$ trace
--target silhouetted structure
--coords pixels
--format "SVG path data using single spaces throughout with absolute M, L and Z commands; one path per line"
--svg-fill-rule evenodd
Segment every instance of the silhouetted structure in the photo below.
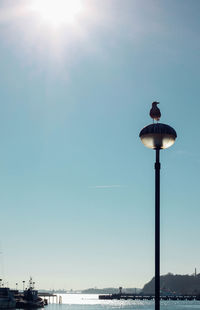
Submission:
M 149 148 L 156 150 L 155 174 L 155 310 L 160 310 L 160 159 L 159 161 L 160 155 L 160 149 L 164 149 L 170 147 L 174 143 L 177 136 L 175 130 L 171 127 L 167 125 L 158 123 L 149 125 L 142 129 L 140 133 L 140 137 L 144 145 Z M 150 115 L 153 119 L 158 121 L 160 119 L 161 115 L 160 111 L 157 107 L 158 102 L 152 102 L 152 108 L 150 111 Z

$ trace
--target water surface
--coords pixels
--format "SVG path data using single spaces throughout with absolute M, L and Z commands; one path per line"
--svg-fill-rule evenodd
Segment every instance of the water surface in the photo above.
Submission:
M 115 310 L 119 309 L 123 310 L 154 310 L 154 301 L 149 301 L 143 300 L 145 301 L 123 300 L 99 300 L 98 295 L 94 294 L 58 294 L 58 298 L 60 295 L 62 298 L 62 304 L 60 305 L 55 303 L 51 303 L 44 309 L 49 310 Z M 200 309 L 200 301 L 161 301 L 161 310 L 191 310 Z M 55 297 L 54 300 L 55 302 Z

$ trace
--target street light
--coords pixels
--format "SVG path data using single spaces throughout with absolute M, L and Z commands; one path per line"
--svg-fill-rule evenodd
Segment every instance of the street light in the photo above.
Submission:
M 160 310 L 160 150 L 168 148 L 173 145 L 177 136 L 176 132 L 173 128 L 168 125 L 160 123 L 153 123 L 143 128 L 140 133 L 140 138 L 143 144 L 147 147 L 156 150 L 155 175 L 155 310 Z M 153 117 L 150 112 L 150 116 L 154 119 L 159 120 L 161 115 L 160 113 L 159 118 Z M 158 115 L 160 112 L 157 107 Z M 152 106 L 153 108 L 153 103 Z
M 21 281 L 23 282 L 23 292 L 25 288 L 25 280 Z

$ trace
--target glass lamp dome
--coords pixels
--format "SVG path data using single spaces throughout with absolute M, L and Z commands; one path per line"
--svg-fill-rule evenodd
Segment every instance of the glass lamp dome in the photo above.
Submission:
M 173 145 L 177 136 L 176 132 L 173 128 L 168 125 L 160 123 L 155 123 L 157 124 L 151 124 L 145 127 L 141 130 L 140 135 L 139 135 L 143 144 L 147 147 L 153 149 L 164 149 L 168 148 Z

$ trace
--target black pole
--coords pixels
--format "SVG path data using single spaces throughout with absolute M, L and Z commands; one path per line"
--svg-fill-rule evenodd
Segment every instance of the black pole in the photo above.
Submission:
M 155 172 L 155 310 L 160 310 L 160 160 L 159 162 L 160 149 L 156 149 L 156 153 Z

